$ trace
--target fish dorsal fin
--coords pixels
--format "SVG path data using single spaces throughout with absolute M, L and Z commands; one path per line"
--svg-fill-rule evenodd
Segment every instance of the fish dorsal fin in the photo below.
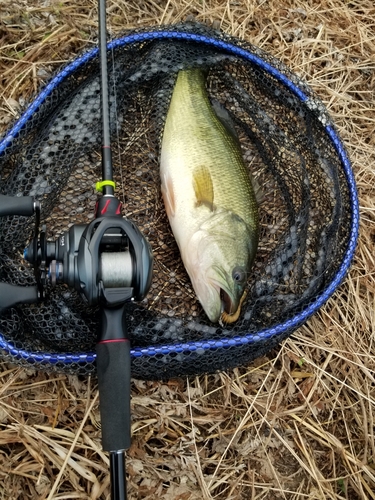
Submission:
M 208 168 L 203 165 L 194 169 L 193 176 L 193 186 L 196 198 L 196 206 L 205 205 L 209 207 L 211 211 L 214 211 L 214 192 L 212 179 Z

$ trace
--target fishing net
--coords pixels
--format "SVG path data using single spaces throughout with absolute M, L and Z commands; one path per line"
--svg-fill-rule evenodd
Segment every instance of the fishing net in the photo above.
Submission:
M 343 279 L 354 252 L 358 228 L 358 208 L 355 185 L 349 161 L 324 105 L 309 87 L 279 61 L 256 47 L 200 24 L 184 24 L 132 31 L 108 44 L 110 101 L 114 170 L 118 198 L 124 202 L 124 214 L 135 222 L 150 242 L 154 253 L 154 275 L 150 292 L 144 302 L 128 304 L 127 327 L 132 346 L 132 373 L 135 378 L 156 379 L 214 371 L 244 364 L 269 351 L 294 331 L 328 299 Z M 260 241 L 240 319 L 232 325 L 222 326 L 210 323 L 195 296 L 168 223 L 160 193 L 159 164 L 160 138 L 178 70 L 199 67 L 208 69 L 207 88 L 211 99 L 225 107 L 232 119 L 240 140 L 245 163 L 263 191 L 260 206 Z M 72 62 L 51 80 L 4 136 L 0 145 L 1 194 L 33 196 L 42 203 L 42 223 L 46 224 L 49 238 L 52 242 L 73 224 L 91 222 L 97 197 L 94 187 L 101 174 L 100 148 L 101 140 L 100 95 L 98 49 L 93 49 Z M 17 306 L 6 311 L 0 318 L 0 346 L 5 357 L 13 361 L 84 374 L 95 368 L 95 345 L 99 319 L 98 310 L 88 307 L 77 293 L 64 285 L 47 288 L 46 299 L 40 304 Z M 35 285 L 33 270 L 23 259 L 23 251 L 33 236 L 33 218 L 11 216 L 0 218 L 0 281 L 17 285 Z

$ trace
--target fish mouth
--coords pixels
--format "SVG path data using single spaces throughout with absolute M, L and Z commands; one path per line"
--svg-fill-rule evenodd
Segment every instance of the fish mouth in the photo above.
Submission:
M 235 307 L 234 303 L 231 297 L 227 292 L 227 291 L 220 287 L 221 310 L 222 313 L 225 313 L 231 315 L 236 312 L 237 308 L 238 307 Z
M 215 321 L 219 320 L 219 324 L 228 323 L 232 323 L 236 321 L 239 317 L 241 311 L 241 307 L 243 300 L 244 296 L 239 300 L 234 296 L 229 285 L 227 284 L 227 280 L 225 276 L 222 271 L 218 268 L 216 268 L 216 273 L 221 278 L 215 277 L 217 279 L 211 279 L 211 284 L 216 291 L 219 297 L 220 301 L 219 318 Z

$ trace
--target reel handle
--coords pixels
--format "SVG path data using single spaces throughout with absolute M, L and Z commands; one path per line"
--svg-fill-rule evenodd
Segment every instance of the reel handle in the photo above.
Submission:
M 0 195 L 0 217 L 5 216 L 13 215 L 26 216 L 32 216 L 35 211 L 35 201 L 33 197 L 27 196 L 12 196 Z
M 97 356 L 96 360 L 100 399 L 100 409 L 102 428 L 102 443 L 104 451 L 115 452 L 129 449 L 131 442 L 130 407 L 130 391 L 131 369 L 130 342 L 126 337 L 125 314 L 125 305 L 115 308 L 103 308 L 102 312 L 100 336 L 96 348 Z

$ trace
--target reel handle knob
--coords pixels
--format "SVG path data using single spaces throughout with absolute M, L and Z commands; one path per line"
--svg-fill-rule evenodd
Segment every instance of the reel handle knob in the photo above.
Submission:
M 24 216 L 32 216 L 35 211 L 35 201 L 33 197 L 27 196 L 12 196 L 0 195 L 0 217 L 3 216 L 15 215 Z
M 38 287 L 30 286 L 26 287 L 13 285 L 6 283 L 0 283 L 0 314 L 7 309 L 16 305 L 20 303 L 37 303 L 39 296 Z

